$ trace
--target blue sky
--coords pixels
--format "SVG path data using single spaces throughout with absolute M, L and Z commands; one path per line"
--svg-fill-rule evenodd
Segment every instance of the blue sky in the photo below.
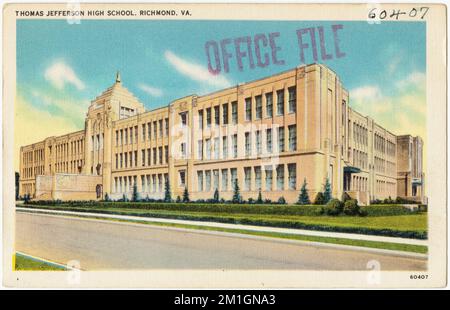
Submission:
M 16 113 L 20 121 L 28 122 L 25 116 L 35 110 L 46 114 L 50 121 L 61 126 L 53 131 L 58 134 L 65 130 L 81 129 L 88 103 L 114 82 L 115 71 L 120 70 L 123 84 L 150 109 L 166 105 L 172 100 L 194 93 L 199 95 L 239 83 L 263 77 L 301 65 L 296 30 L 302 28 L 322 26 L 325 32 L 325 42 L 328 52 L 334 52 L 334 46 L 331 25 L 342 24 L 344 28 L 339 31 L 340 49 L 346 56 L 322 62 L 338 73 L 350 94 L 350 104 L 363 113 L 369 115 L 394 132 L 415 130 L 414 134 L 423 134 L 425 129 L 425 116 L 421 114 L 425 107 L 426 39 L 426 24 L 422 22 L 383 22 L 379 24 L 369 24 L 365 22 L 265 21 L 126 21 L 82 20 L 80 24 L 69 24 L 64 20 L 18 20 L 17 25 L 17 90 Z M 210 40 L 219 40 L 272 32 L 280 32 L 277 44 L 281 49 L 277 56 L 285 61 L 284 65 L 271 64 L 264 68 L 250 69 L 244 57 L 244 71 L 238 71 L 234 56 L 230 61 L 230 72 L 213 77 L 208 75 L 205 43 Z M 310 48 L 305 53 L 307 63 L 314 62 Z M 399 110 L 404 115 L 402 121 L 392 115 Z M 39 139 L 47 132 L 39 132 L 32 139 Z M 19 136 L 16 142 L 23 144 L 25 138 Z M 303 35 L 305 42 L 310 43 L 308 35 Z

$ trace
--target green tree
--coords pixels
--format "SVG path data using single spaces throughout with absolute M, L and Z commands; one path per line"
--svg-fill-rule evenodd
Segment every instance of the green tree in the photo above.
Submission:
M 308 193 L 307 188 L 307 184 L 306 179 L 305 177 L 303 184 L 301 188 L 300 194 L 298 200 L 298 204 L 305 205 L 310 204 L 311 202 Z
M 139 199 L 139 195 L 137 189 L 137 185 L 136 182 L 133 186 L 132 199 L 133 202 L 137 202 Z
M 182 201 L 186 203 L 186 202 L 190 202 L 189 193 L 187 188 L 186 186 L 183 193 L 183 197 Z
M 216 188 L 214 192 L 214 194 L 213 198 L 214 202 L 219 202 L 220 198 L 219 197 L 219 192 L 217 188 Z
M 259 190 L 258 197 L 256 203 L 261 204 L 263 203 L 262 195 L 261 190 Z
M 238 181 L 237 178 L 234 184 L 234 191 L 232 199 L 232 203 L 240 203 L 242 200 L 240 193 L 240 189 L 238 183 Z
M 166 180 L 165 185 L 165 192 L 164 201 L 166 202 L 170 202 L 172 201 L 171 194 L 170 185 L 168 180 Z
M 332 199 L 331 189 L 331 185 L 328 178 L 326 178 L 326 181 L 324 185 L 324 192 L 323 194 L 324 198 L 324 202 L 325 204 Z

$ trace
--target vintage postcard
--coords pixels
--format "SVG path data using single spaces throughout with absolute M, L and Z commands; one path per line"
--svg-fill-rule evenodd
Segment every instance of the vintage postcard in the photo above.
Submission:
M 63 3 L 5 4 L 3 13 L 3 284 L 14 287 L 136 287 L 167 288 L 444 287 L 447 280 L 447 121 L 446 117 L 447 87 L 446 6 L 441 4 L 205 4 L 134 3 L 92 4 L 71 2 Z

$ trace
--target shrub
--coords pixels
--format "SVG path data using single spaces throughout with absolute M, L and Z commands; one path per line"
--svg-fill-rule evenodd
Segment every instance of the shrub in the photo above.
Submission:
M 277 203 L 280 204 L 286 204 L 286 201 L 284 197 L 282 196 L 278 199 Z
M 318 192 L 316 195 L 314 202 L 315 205 L 321 205 L 325 204 L 324 197 L 323 193 L 322 192 Z
M 133 186 L 132 199 L 133 202 L 135 202 L 139 200 L 139 197 L 137 189 L 137 185 L 136 182 Z
M 172 200 L 171 195 L 170 184 L 168 180 L 166 180 L 165 185 L 165 192 L 164 201 L 167 202 L 171 202 Z
M 259 190 L 258 197 L 256 203 L 258 204 L 262 204 L 263 202 L 261 191 L 262 190 Z
M 325 211 L 327 215 L 331 215 L 333 216 L 338 215 L 341 213 L 342 213 L 344 207 L 342 202 L 337 199 L 331 199 L 326 205 Z
M 181 197 L 179 196 L 177 196 L 176 201 L 176 203 L 180 203 L 181 201 Z
M 232 199 L 232 203 L 241 203 L 242 201 L 242 199 L 240 193 L 240 189 L 238 184 L 238 180 L 236 179 L 234 186 L 234 191 Z
M 187 187 L 185 187 L 183 194 L 183 202 L 185 202 L 185 203 L 190 201 L 189 194 Z
M 361 214 L 360 213 L 360 208 L 358 205 L 357 200 L 353 199 L 349 199 L 351 200 L 347 200 L 344 204 L 344 208 L 343 210 L 344 214 L 353 216 Z
M 301 189 L 297 204 L 306 205 L 311 203 L 309 197 L 307 189 L 307 185 L 306 178 L 305 178 Z
M 216 188 L 214 192 L 214 194 L 213 198 L 214 202 L 217 202 L 215 203 L 219 202 L 220 198 L 219 197 L 219 192 L 217 188 Z
M 326 181 L 324 185 L 324 190 L 323 194 L 324 198 L 324 203 L 328 203 L 332 198 L 331 189 L 331 185 L 328 178 L 326 178 Z

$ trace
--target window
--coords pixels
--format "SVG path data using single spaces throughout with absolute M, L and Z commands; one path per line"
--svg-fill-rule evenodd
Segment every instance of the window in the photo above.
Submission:
M 145 141 L 146 137 L 146 124 L 144 124 L 146 123 L 142 124 L 142 141 Z
M 153 138 L 156 139 L 157 135 L 157 123 L 155 120 L 153 123 Z
M 197 171 L 198 188 L 196 189 L 199 191 L 203 191 L 203 171 Z
M 278 90 L 277 93 L 277 115 L 283 115 L 284 113 L 284 90 Z
M 163 156 L 162 151 L 163 153 L 162 147 L 159 147 L 158 149 L 158 153 L 159 157 L 158 155 L 159 160 L 159 164 L 162 164 L 163 162 Z
M 273 152 L 272 139 L 272 130 L 273 129 L 269 128 L 267 129 L 266 130 L 266 147 L 267 153 L 271 153 Z
M 180 149 L 182 158 L 185 159 L 186 157 L 186 143 L 184 142 L 180 144 Z
M 273 93 L 266 93 L 266 117 L 270 117 L 269 118 L 273 117 Z
M 233 158 L 237 158 L 238 153 L 237 150 L 237 134 L 234 134 L 232 137 L 232 142 L 233 154 Z
M 233 190 L 234 188 L 237 183 L 237 170 L 236 168 L 232 168 L 230 169 L 231 177 L 231 185 L 233 186 Z
M 272 189 L 273 176 L 273 172 L 272 167 L 268 166 L 265 169 L 265 182 L 266 180 L 265 189 L 267 191 L 271 191 Z
M 222 169 L 221 171 L 222 175 L 222 179 L 221 190 L 223 191 L 227 191 L 228 189 L 228 169 Z
M 234 103 L 233 101 L 231 105 L 232 107 L 232 124 L 237 124 L 238 117 L 237 112 L 238 108 L 237 110 L 237 103 L 235 100 Z
M 250 132 L 246 132 L 245 135 L 245 156 L 247 156 L 247 157 L 251 155 L 251 139 Z
M 118 154 L 115 154 L 115 168 L 118 169 L 119 165 L 118 167 L 119 162 L 118 158 Z
M 205 191 L 207 191 L 207 192 L 211 190 L 211 170 L 206 170 L 205 173 Z
M 124 167 L 123 166 L 123 155 L 121 152 L 120 157 L 120 168 Z
M 165 162 L 167 165 L 169 158 L 168 146 L 166 146 L 164 148 L 165 158 Z
M 203 110 L 199 110 L 198 112 L 199 122 L 199 129 L 203 129 Z
M 259 95 L 255 97 L 256 107 L 256 112 L 255 119 L 261 119 L 262 117 L 262 97 L 263 96 Z
M 288 104 L 289 113 L 295 113 L 296 111 L 296 90 L 295 86 L 288 88 L 289 99 Z
M 184 113 L 180 113 L 181 124 L 183 127 L 187 125 L 187 112 L 182 112 Z
M 135 143 L 138 143 L 138 126 L 136 126 L 134 127 L 135 139 Z
M 125 139 L 124 144 L 128 144 L 128 129 L 124 129 L 124 137 Z
M 116 146 L 119 145 L 119 134 L 118 130 L 115 131 L 116 143 L 115 144 Z
M 284 190 L 284 165 L 278 165 L 276 169 L 277 177 L 277 190 Z
M 131 152 L 129 152 L 129 167 L 132 167 L 133 165 L 133 153 Z
M 289 189 L 294 190 L 296 189 L 296 164 L 294 163 L 292 164 L 288 164 L 288 175 Z
M 169 136 L 169 119 L 167 118 L 165 118 L 165 135 L 166 137 Z
M 147 165 L 150 166 L 151 164 L 151 149 L 149 149 L 151 148 L 147 149 Z
M 184 170 L 180 170 L 179 173 L 179 186 L 181 187 L 185 187 L 186 183 L 185 182 L 186 171 Z
M 214 159 L 219 159 L 220 149 L 220 141 L 219 137 L 215 137 L 217 138 L 214 138 Z
M 261 131 L 259 130 L 255 132 L 256 147 L 256 151 L 259 156 L 261 153 Z
M 153 148 L 153 164 L 156 165 L 157 163 L 157 149 L 155 148 Z
M 278 127 L 278 152 L 284 152 L 285 143 L 284 132 L 284 127 Z
M 251 168 L 249 167 L 245 167 L 244 170 L 244 190 L 249 191 L 250 191 L 251 187 Z
M 159 137 L 162 138 L 163 134 L 163 120 L 160 120 L 158 121 L 159 125 L 158 123 L 159 131 Z
M 211 108 L 207 108 L 206 111 L 206 117 L 207 127 L 210 127 L 211 125 Z
M 213 189 L 215 190 L 219 188 L 219 170 L 217 169 L 215 170 L 213 170 Z
M 130 144 L 133 144 L 133 128 L 132 126 L 129 130 L 130 136 Z
M 147 127 L 148 139 L 151 140 L 151 131 L 152 125 L 151 127 L 151 122 L 149 122 L 148 124 L 147 122 Z
M 125 169 L 128 165 L 128 154 L 126 151 L 124 154 L 124 159 Z
M 257 166 L 255 168 L 254 166 L 255 178 L 255 186 L 256 190 L 261 190 L 261 167 Z
M 252 105 L 251 98 L 246 98 L 245 101 L 245 109 L 246 121 L 251 121 L 252 119 Z
M 228 141 L 227 136 L 223 136 L 222 139 L 223 140 L 222 143 L 222 153 L 223 159 L 227 159 L 228 157 Z
M 227 103 L 222 105 L 222 115 L 223 121 L 222 121 L 224 125 L 228 124 L 228 105 Z
M 219 126 L 220 122 L 220 108 L 219 106 L 215 106 L 214 109 L 214 115 L 215 125 L 218 126 Z
M 136 151 L 134 151 L 134 166 L 137 166 L 138 164 L 138 152 Z
M 199 160 L 203 159 L 203 140 L 198 140 L 197 156 Z
M 297 143 L 296 129 L 296 125 L 292 125 L 288 127 L 289 141 L 289 150 L 292 151 L 296 151 Z
M 207 139 L 205 140 L 206 144 L 205 142 L 206 146 L 206 159 L 209 159 L 207 160 L 211 159 L 211 140 L 209 139 Z

